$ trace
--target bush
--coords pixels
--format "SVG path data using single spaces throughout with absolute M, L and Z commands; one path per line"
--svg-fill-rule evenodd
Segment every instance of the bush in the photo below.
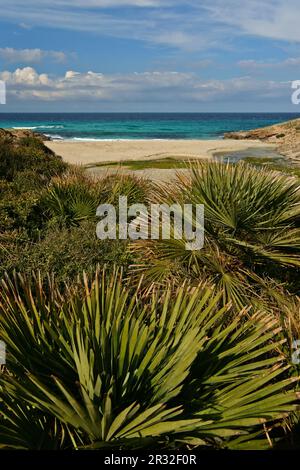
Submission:
M 18 174 L 29 170 L 34 172 L 48 182 L 52 176 L 61 174 L 66 170 L 67 166 L 60 157 L 56 155 L 46 147 L 38 140 L 30 138 L 28 143 L 28 138 L 27 138 L 24 145 L 15 145 L 4 140 L 0 141 L 0 178 L 4 179 L 11 182 Z
M 245 305 L 266 300 L 265 305 L 276 298 L 276 285 L 281 284 L 292 291 L 299 291 L 300 251 L 300 191 L 298 181 L 271 171 L 255 168 L 245 164 L 201 163 L 191 166 L 191 178 L 181 179 L 176 186 L 168 185 L 157 193 L 157 202 L 171 204 L 203 204 L 205 212 L 205 244 L 202 250 L 189 251 L 185 249 L 185 240 L 162 240 L 136 243 L 133 247 L 137 254 L 142 253 L 141 257 L 144 263 L 145 281 L 150 285 L 154 282 L 167 282 L 174 278 L 180 285 L 184 277 L 195 283 L 204 280 L 216 284 L 224 294 L 224 302 L 233 301 L 238 309 Z M 137 260 L 138 271 L 141 263 Z M 193 220 L 194 230 L 197 222 Z
M 32 284 L 22 276 L 4 280 L 0 292 L 0 338 L 6 342 L 8 353 L 6 370 L 0 375 L 0 396 L 2 407 L 0 421 L 0 443 L 3 447 L 18 448 L 64 448 L 69 447 L 118 448 L 181 445 L 185 444 L 229 448 L 254 448 L 268 446 L 262 423 L 268 423 L 269 427 L 284 414 L 294 410 L 295 393 L 288 391 L 292 381 L 279 379 L 285 370 L 280 353 L 280 342 L 276 341 L 276 323 L 268 315 L 256 314 L 252 319 L 246 318 L 241 326 L 237 317 L 230 325 L 224 325 L 226 307 L 218 308 L 218 296 L 212 291 L 200 287 L 191 291 L 182 286 L 177 292 L 157 292 L 149 302 L 141 300 L 139 289 L 132 292 L 126 287 L 124 278 L 116 273 L 109 276 L 104 272 L 97 273 L 91 282 L 86 276 L 78 288 L 70 287 L 63 296 L 59 291 L 55 280 L 50 278 L 44 288 L 38 275 Z
M 27 190 L 25 191 L 18 187 L 18 181 L 11 183 L 0 180 L 0 234 L 6 231 L 17 229 L 25 229 L 32 225 L 33 221 L 31 218 L 32 211 L 39 199 L 39 193 L 37 189 L 29 188 L 29 182 L 27 179 Z
M 41 228 L 46 224 L 57 224 L 61 227 L 66 227 L 79 226 L 83 221 L 92 220 L 96 223 L 96 212 L 98 205 L 108 203 L 113 204 L 118 208 L 119 196 L 127 196 L 128 200 L 128 204 L 141 203 L 147 203 L 152 188 L 151 183 L 144 179 L 126 175 L 121 175 L 117 177 L 105 177 L 99 180 L 88 176 L 79 169 L 72 169 L 60 177 L 53 178 L 51 182 L 41 194 L 39 202 L 34 209 L 32 216 L 37 224 L 37 228 Z M 38 213 L 41 219 L 38 221 Z
M 6 230 L 25 229 L 35 229 L 36 218 L 32 218 L 34 208 L 40 197 L 41 191 L 49 182 L 53 175 L 62 174 L 68 166 L 39 140 L 33 137 L 28 137 L 17 140 L 11 139 L 0 139 L 0 234 Z
M 60 281 L 76 278 L 78 272 L 87 271 L 94 271 L 96 265 L 117 263 L 125 267 L 133 260 L 127 250 L 127 242 L 111 241 L 112 240 L 101 241 L 96 238 L 96 210 L 99 204 L 109 202 L 117 204 L 119 195 L 127 195 L 130 203 L 139 202 L 140 197 L 145 201 L 151 185 L 146 181 L 135 177 L 105 178 L 98 180 L 86 176 L 80 168 L 70 167 L 64 175 L 53 177 L 47 185 L 43 182 L 33 170 L 16 173 L 12 182 L 0 179 L 0 189 L 2 196 L 0 203 L 0 276 L 15 269 L 27 273 L 37 269 L 47 272 L 54 272 Z
M 84 271 L 89 272 L 93 272 L 98 264 L 103 266 L 105 264 L 112 265 L 116 263 L 122 266 L 127 267 L 132 260 L 127 250 L 127 241 L 101 240 L 97 239 L 96 234 L 96 223 L 87 221 L 83 223 L 78 227 L 66 228 L 61 228 L 57 226 L 50 227 L 42 234 L 41 238 L 32 239 L 24 232 L 12 233 L 10 237 L 2 237 L 2 244 L 0 239 L 0 278 L 7 272 L 11 273 L 15 270 L 24 273 L 30 273 L 39 269 L 44 277 L 47 272 L 55 273 L 57 280 L 62 283 L 68 280 L 76 280 L 78 273 Z

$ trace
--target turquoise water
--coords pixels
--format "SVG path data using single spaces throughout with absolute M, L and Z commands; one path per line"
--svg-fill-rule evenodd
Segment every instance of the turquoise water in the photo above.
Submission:
M 83 140 L 108 140 L 167 139 L 221 139 L 225 132 L 252 129 L 266 126 L 300 117 L 300 114 L 282 113 L 174 113 L 144 113 L 117 113 L 109 114 L 105 113 L 89 114 L 82 113 L 78 114 L 66 113 L 14 114 L 2 113 L 0 117 L 0 128 L 26 128 L 45 134 L 53 139 Z

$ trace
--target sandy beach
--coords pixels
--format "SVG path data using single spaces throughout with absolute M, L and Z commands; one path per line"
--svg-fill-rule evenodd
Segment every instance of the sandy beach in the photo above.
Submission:
M 44 143 L 68 163 L 84 165 L 95 163 L 114 162 L 129 160 L 157 159 L 169 157 L 182 158 L 198 158 L 209 159 L 213 157 L 215 153 L 240 151 L 253 148 L 258 149 L 260 148 L 265 149 L 276 150 L 276 144 L 264 143 L 258 140 L 240 140 L 229 139 L 225 140 L 162 140 L 100 141 L 87 141 L 83 142 L 65 141 L 49 141 Z

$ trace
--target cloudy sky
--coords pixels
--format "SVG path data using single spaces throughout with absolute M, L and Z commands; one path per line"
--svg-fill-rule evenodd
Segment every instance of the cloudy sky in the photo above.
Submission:
M 0 79 L 7 83 L 7 104 L 0 107 L 0 111 L 153 111 L 285 111 L 300 112 L 300 107 L 291 104 L 291 81 L 300 79 L 300 1 L 294 0 L 186 0 L 0 0 Z

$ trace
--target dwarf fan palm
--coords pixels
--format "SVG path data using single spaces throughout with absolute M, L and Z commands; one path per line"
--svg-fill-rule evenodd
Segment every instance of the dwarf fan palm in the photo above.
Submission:
M 69 226 L 78 226 L 82 221 L 95 219 L 96 215 L 96 210 L 99 204 L 109 203 L 117 206 L 119 202 L 119 196 L 126 196 L 129 204 L 146 202 L 151 189 L 151 183 L 147 180 L 130 175 L 110 175 L 98 180 L 94 179 L 83 173 L 80 170 L 76 169 L 61 177 L 53 179 L 53 180 L 42 196 L 38 206 L 39 210 L 43 213 L 46 219 L 57 222 L 61 225 Z
M 1 415 L 0 422 L 0 442 L 2 446 L 25 448 L 50 447 L 84 446 L 101 447 L 148 446 L 152 443 L 176 441 L 204 445 L 239 446 L 263 433 L 262 422 L 272 422 L 294 409 L 295 394 L 289 390 L 291 381 L 280 377 L 284 372 L 283 356 L 278 351 L 282 341 L 275 338 L 279 330 L 277 322 L 267 315 L 258 314 L 252 318 L 247 318 L 247 312 L 240 312 L 245 321 L 240 325 L 238 317 L 229 324 L 224 323 L 225 313 L 228 307 L 219 308 L 219 294 L 201 287 L 191 290 L 183 286 L 175 292 L 155 292 L 150 300 L 141 298 L 139 289 L 133 292 L 126 287 L 121 274 L 106 275 L 105 271 L 97 274 L 92 282 L 85 277 L 83 287 L 68 289 L 62 296 L 52 278 L 44 289 L 38 276 L 32 284 L 23 277 L 2 281 L 0 304 L 0 338 L 7 343 L 7 365 L 0 378 Z M 46 428 L 43 441 L 34 443 L 37 430 Z M 32 430 L 27 426 L 32 421 Z
M 201 163 L 191 166 L 189 178 L 179 177 L 178 184 L 174 190 L 174 185 L 167 185 L 157 191 L 157 202 L 170 204 L 203 204 L 205 212 L 205 244 L 202 250 L 186 251 L 185 240 L 165 239 L 137 242 L 131 247 L 138 253 L 146 249 L 147 264 L 139 263 L 133 270 L 145 270 L 145 281 L 150 285 L 155 282 L 185 277 L 196 282 L 204 279 L 218 285 L 224 293 L 225 301 L 233 301 L 239 308 L 247 303 L 258 301 L 262 295 L 268 297 L 273 293 L 267 287 L 276 283 L 288 283 L 295 289 L 296 273 L 300 267 L 300 189 L 297 180 L 263 169 L 259 170 L 247 164 Z M 195 229 L 197 222 L 194 218 L 193 223 Z
M 52 182 L 41 200 L 40 204 L 44 210 L 45 214 L 48 219 L 54 220 L 61 224 L 69 226 L 76 226 L 82 221 L 88 219 L 95 218 L 96 211 L 98 203 L 99 204 L 96 185 L 89 181 L 82 175 L 68 175 L 62 178 L 58 178 Z

